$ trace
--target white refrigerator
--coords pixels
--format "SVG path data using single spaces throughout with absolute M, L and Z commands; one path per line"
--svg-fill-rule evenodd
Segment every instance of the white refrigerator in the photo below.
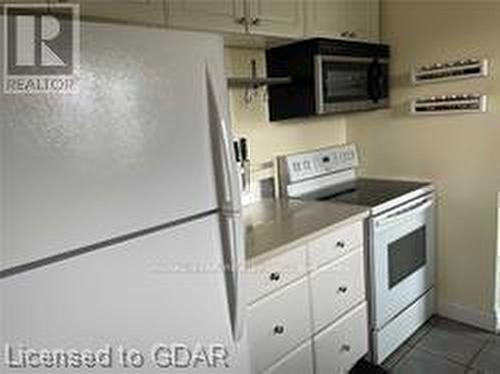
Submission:
M 123 373 L 128 371 L 143 373 L 250 373 L 245 327 L 245 304 L 241 273 L 244 269 L 244 230 L 240 214 L 240 189 L 233 157 L 226 82 L 223 67 L 223 41 L 214 35 L 82 22 L 77 94 L 0 95 L 0 333 L 2 373 Z

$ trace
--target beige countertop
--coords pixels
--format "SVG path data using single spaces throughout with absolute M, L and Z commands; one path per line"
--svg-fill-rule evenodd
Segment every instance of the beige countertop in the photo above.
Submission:
M 364 219 L 369 215 L 368 208 L 340 203 L 307 201 L 288 199 L 278 200 L 267 199 L 245 206 L 243 211 L 246 230 L 246 259 L 252 261 L 259 257 L 268 255 L 272 252 L 279 252 L 281 248 L 304 242 L 335 228 Z

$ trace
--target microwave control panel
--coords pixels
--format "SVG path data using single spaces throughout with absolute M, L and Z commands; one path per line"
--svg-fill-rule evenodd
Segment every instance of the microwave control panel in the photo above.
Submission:
M 359 165 L 356 146 L 353 144 L 330 148 L 326 148 L 298 154 L 290 155 L 279 161 L 286 169 L 288 183 L 293 183 L 343 170 L 352 169 Z

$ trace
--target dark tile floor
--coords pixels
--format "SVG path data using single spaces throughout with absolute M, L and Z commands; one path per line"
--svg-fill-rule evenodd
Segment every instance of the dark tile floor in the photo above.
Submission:
M 392 374 L 500 374 L 500 335 L 496 335 L 443 318 L 435 317 L 424 326 L 384 363 L 384 367 Z

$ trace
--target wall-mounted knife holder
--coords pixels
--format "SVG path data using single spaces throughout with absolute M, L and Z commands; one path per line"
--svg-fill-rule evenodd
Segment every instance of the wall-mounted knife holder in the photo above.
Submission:
M 248 147 L 248 142 L 246 138 L 242 137 L 234 140 L 233 143 L 235 158 L 238 167 L 242 192 L 247 192 L 250 190 L 250 186 L 251 180 L 249 152 Z
M 483 59 L 471 58 L 471 59 L 440 63 L 430 65 L 416 66 L 412 68 L 412 83 L 416 85 L 428 83 L 435 83 L 445 81 L 471 78 L 486 77 L 488 74 L 488 59 Z
M 425 115 L 448 114 L 473 113 L 479 113 L 486 112 L 487 108 L 487 96 L 479 94 L 460 94 L 456 95 L 448 95 L 440 96 L 422 97 L 414 99 L 411 103 L 411 113 L 415 115 Z

